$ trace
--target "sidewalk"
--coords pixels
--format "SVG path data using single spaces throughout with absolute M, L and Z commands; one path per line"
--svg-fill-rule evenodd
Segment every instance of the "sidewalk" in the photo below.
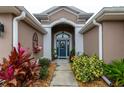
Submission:
M 67 59 L 58 59 L 56 60 L 57 66 L 57 67 L 55 72 L 50 86 L 54 86 L 59 87 L 59 86 L 66 87 L 78 87 L 77 81 L 76 81 L 70 66 L 70 64 L 69 64 Z

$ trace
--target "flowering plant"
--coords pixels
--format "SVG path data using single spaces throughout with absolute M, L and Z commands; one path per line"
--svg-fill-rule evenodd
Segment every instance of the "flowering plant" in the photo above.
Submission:
M 42 50 L 42 46 L 36 46 L 34 47 L 33 48 L 33 52 L 36 53 L 40 52 Z

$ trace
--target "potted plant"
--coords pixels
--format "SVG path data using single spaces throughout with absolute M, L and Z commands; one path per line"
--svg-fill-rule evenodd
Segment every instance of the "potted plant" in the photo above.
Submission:
M 75 48 L 71 48 L 73 49 L 70 51 L 69 60 L 69 62 L 72 62 L 72 59 L 71 61 L 72 57 L 76 56 L 75 55 Z
M 36 53 L 40 52 L 42 49 L 42 47 L 40 46 L 35 46 L 37 47 L 33 47 L 33 52 Z
M 55 59 L 57 58 L 57 51 L 58 50 L 54 49 L 52 51 L 52 58 Z

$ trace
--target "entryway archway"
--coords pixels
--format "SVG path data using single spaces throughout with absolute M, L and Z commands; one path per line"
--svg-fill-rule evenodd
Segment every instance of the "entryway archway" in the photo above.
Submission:
M 74 27 L 72 25 L 64 23 L 59 23 L 61 24 L 58 24 L 52 27 L 52 51 L 55 50 L 56 50 L 56 54 L 57 58 L 60 58 L 58 59 L 63 58 L 68 58 L 71 50 L 73 48 L 75 48 L 75 39 L 74 41 L 75 36 L 74 33 L 75 35 L 74 31 Z

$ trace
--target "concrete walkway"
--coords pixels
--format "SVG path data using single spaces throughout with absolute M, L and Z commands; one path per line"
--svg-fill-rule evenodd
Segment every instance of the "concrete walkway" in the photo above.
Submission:
M 69 64 L 67 59 L 58 59 L 54 61 L 57 63 L 57 67 L 55 73 L 54 71 L 54 75 L 50 86 L 54 86 L 59 87 L 59 86 L 66 87 L 78 87 L 78 85 L 76 81 L 70 66 L 70 64 Z

